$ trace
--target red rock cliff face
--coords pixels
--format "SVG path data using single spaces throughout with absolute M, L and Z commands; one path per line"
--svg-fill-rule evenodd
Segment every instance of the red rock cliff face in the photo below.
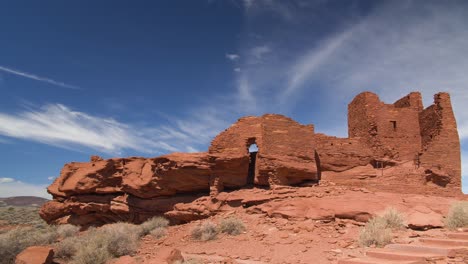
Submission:
M 82 225 L 96 225 L 118 221 L 141 222 L 154 215 L 163 215 L 175 221 L 187 221 L 207 217 L 218 209 L 218 192 L 250 186 L 260 186 L 299 185 L 305 183 L 316 183 L 321 179 L 322 173 L 328 175 L 327 180 L 367 179 L 377 177 L 377 166 L 379 175 L 384 175 L 384 170 L 378 164 L 393 166 L 384 180 L 400 184 L 403 177 L 416 177 L 408 182 L 423 184 L 430 181 L 442 186 L 460 187 L 461 168 L 459 139 L 449 96 L 445 93 L 437 94 L 433 105 L 423 110 L 420 93 L 412 93 L 392 104 L 385 104 L 373 93 L 366 92 L 357 96 L 348 106 L 349 138 L 339 138 L 314 133 L 314 126 L 300 124 L 282 115 L 268 114 L 258 117 L 243 117 L 213 139 L 207 153 L 175 153 L 153 158 L 130 157 L 104 160 L 97 156 L 91 157 L 91 161 L 86 163 L 73 162 L 65 165 L 60 176 L 48 189 L 54 199 L 41 208 L 41 217 L 50 223 L 70 223 Z M 254 143 L 258 148 L 257 152 L 249 153 L 249 148 Z M 408 162 L 414 162 L 415 168 L 408 166 Z

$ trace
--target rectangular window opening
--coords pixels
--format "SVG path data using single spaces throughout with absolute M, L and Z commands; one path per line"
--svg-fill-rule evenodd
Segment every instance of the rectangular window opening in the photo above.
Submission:
M 393 131 L 397 131 L 397 122 L 395 121 L 390 121 L 391 125 L 392 125 Z

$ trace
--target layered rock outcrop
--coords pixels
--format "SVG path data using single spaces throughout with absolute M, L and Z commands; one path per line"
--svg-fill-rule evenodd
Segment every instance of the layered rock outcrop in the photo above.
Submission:
M 54 200 L 45 204 L 40 214 L 48 223 L 70 223 L 82 225 L 100 224 L 119 221 L 141 222 L 155 215 L 164 215 L 174 221 L 187 221 L 207 217 L 222 206 L 218 195 L 221 191 L 237 189 L 249 186 L 263 186 L 273 188 L 277 186 L 318 183 L 324 174 L 331 181 L 362 180 L 384 176 L 384 169 L 391 167 L 403 169 L 391 169 L 385 173 L 405 171 L 404 177 L 420 177 L 413 182 L 430 181 L 440 186 L 460 188 L 460 147 L 455 121 L 448 94 L 442 93 L 436 95 L 434 105 L 423 110 L 420 93 L 412 93 L 392 104 L 383 104 L 374 93 L 365 92 L 357 96 L 349 105 L 349 138 L 339 138 L 314 133 L 314 125 L 302 125 L 283 115 L 267 114 L 260 117 L 244 117 L 214 138 L 207 153 L 175 153 L 153 158 L 136 157 L 104 159 L 92 155 L 90 162 L 73 162 L 65 165 L 60 176 L 48 189 Z M 381 182 L 400 181 L 400 175 L 392 175 Z M 248 152 L 251 145 L 256 145 L 259 150 Z M 407 166 L 408 162 L 414 163 L 414 170 Z

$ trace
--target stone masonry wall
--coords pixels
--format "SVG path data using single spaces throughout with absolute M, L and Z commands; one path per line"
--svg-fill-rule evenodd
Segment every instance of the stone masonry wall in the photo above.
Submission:
M 450 183 L 456 186 L 460 186 L 461 182 L 461 167 L 460 144 L 456 122 L 451 104 L 449 93 L 439 93 L 434 96 L 434 104 L 422 111 L 420 115 L 420 123 L 422 139 L 422 148 L 421 165 L 428 169 L 440 169 L 446 172 L 450 178 Z
M 308 180 L 316 180 L 320 177 L 315 158 L 316 158 L 314 143 L 314 129 L 312 125 L 302 125 L 291 119 L 281 115 L 268 114 L 260 117 L 247 117 L 241 119 L 214 139 L 209 149 L 209 154 L 214 158 L 214 164 L 212 168 L 212 179 L 213 191 L 218 191 L 224 188 L 233 188 L 240 187 L 246 184 L 250 158 L 247 148 L 253 143 L 257 144 L 258 150 L 256 159 L 254 183 L 258 185 L 281 185 L 296 184 Z
M 423 107 L 420 93 L 413 93 L 399 100 L 393 104 L 386 104 L 380 101 L 377 95 L 369 92 L 365 92 L 357 96 L 348 106 L 348 125 L 350 138 L 359 137 L 372 149 L 375 156 L 379 158 L 384 157 L 400 160 L 412 160 L 421 148 L 421 140 L 419 124 L 419 110 Z

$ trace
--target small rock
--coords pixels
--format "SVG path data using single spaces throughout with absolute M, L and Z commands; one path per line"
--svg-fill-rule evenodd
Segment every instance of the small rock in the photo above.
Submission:
M 51 264 L 52 262 L 54 253 L 52 248 L 50 247 L 38 246 L 33 246 L 27 248 L 21 252 L 21 253 L 16 256 L 15 264 Z

